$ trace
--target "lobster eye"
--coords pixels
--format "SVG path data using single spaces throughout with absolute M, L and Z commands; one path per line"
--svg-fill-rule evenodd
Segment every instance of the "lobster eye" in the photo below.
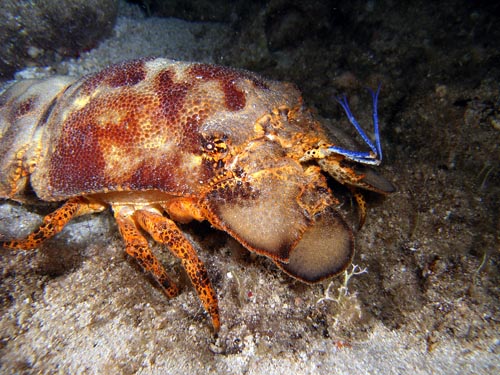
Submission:
M 203 137 L 201 141 L 201 151 L 204 158 L 214 162 L 217 168 L 221 168 L 224 162 L 224 158 L 227 156 L 228 147 L 226 143 L 227 137 L 224 135 L 219 137 L 215 136 Z

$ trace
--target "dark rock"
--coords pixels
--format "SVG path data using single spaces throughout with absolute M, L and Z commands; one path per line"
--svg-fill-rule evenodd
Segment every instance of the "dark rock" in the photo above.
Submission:
M 147 16 L 170 17 L 174 17 L 191 21 L 207 21 L 230 22 L 234 21 L 249 9 L 254 7 L 255 3 L 259 3 L 259 1 L 255 2 L 250 2 L 243 0 L 230 1 L 222 0 L 169 0 L 165 1 L 159 0 L 129 0 L 129 2 L 139 4 Z
M 46 65 L 62 57 L 77 56 L 80 52 L 88 50 L 96 46 L 101 39 L 110 33 L 114 25 L 117 13 L 118 0 L 89 1 L 79 0 L 43 0 L 45 1 L 24 2 L 0 1 L 2 8 L 0 15 L 0 44 L 2 48 L 0 52 L 0 77 L 8 78 L 17 70 L 27 66 L 36 65 Z

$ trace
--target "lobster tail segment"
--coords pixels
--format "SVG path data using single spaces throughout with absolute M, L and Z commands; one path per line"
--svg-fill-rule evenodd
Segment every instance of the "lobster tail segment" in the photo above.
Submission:
M 40 141 L 46 121 L 59 96 L 75 79 L 71 77 L 56 76 L 43 80 L 28 80 L 16 83 L 0 96 L 0 172 L 0 198 L 7 198 L 23 202 L 27 199 L 24 195 L 29 180 L 29 176 L 33 171 L 38 161 L 42 146 Z

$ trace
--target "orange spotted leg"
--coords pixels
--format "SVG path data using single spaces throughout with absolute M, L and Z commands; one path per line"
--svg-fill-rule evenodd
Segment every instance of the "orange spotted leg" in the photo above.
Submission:
M 160 243 L 166 244 L 171 252 L 181 260 L 182 264 L 185 269 L 203 304 L 205 309 L 211 317 L 215 333 L 219 332 L 220 326 L 220 321 L 217 297 L 209 279 L 207 271 L 204 265 L 197 255 L 190 242 L 184 237 L 182 233 L 173 221 L 158 213 L 145 210 L 139 210 L 134 212 L 134 217 L 142 228 L 150 234 L 154 240 Z
M 124 214 L 125 210 L 113 207 L 116 221 L 118 225 L 121 234 L 126 244 L 126 252 L 136 260 L 145 271 L 150 272 L 163 289 L 166 295 L 170 298 L 175 297 L 179 291 L 177 286 L 169 277 L 163 266 L 150 249 L 147 241 L 143 236 L 137 227 L 131 215 L 132 214 Z
M 28 236 L 27 238 L 19 240 L 0 241 L 0 247 L 24 250 L 36 249 L 45 241 L 60 232 L 68 223 L 73 218 L 87 214 L 99 212 L 105 209 L 107 207 L 100 203 L 90 201 L 82 197 L 79 197 L 70 199 L 61 207 L 52 213 L 44 217 L 43 222 L 40 227 Z
M 361 230 L 365 222 L 367 213 L 366 202 L 364 195 L 357 189 L 353 187 L 352 186 L 351 191 L 355 199 L 358 206 L 358 213 L 359 219 L 358 230 Z

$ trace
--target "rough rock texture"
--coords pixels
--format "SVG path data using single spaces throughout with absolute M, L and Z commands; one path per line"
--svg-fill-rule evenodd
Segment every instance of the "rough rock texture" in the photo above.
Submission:
M 500 372 L 500 206 L 500 75 L 499 30 L 496 26 L 499 7 L 496 2 L 406 2 L 404 10 L 398 1 L 323 2 L 330 19 L 322 31 L 303 34 L 298 43 L 274 36 L 296 22 L 297 13 L 273 18 L 278 24 L 268 22 L 269 4 L 239 23 L 240 34 L 227 25 L 146 18 L 124 5 L 113 38 L 75 60 L 66 60 L 47 69 L 29 69 L 15 75 L 20 78 L 59 72 L 76 75 L 100 69 L 110 62 L 151 54 L 254 68 L 269 77 L 294 81 L 304 92 L 304 101 L 315 106 L 333 128 L 354 136 L 333 97 L 345 92 L 361 125 L 370 125 L 370 99 L 364 88 L 383 82 L 379 108 L 385 162 L 378 170 L 396 184 L 400 191 L 384 200 L 370 195 L 368 222 L 357 236 L 355 263 L 368 271 L 351 277 L 346 296 L 343 277 L 310 287 L 292 280 L 262 258 L 252 256 L 224 234 L 199 223 L 184 226 L 206 264 L 219 295 L 223 324 L 218 340 L 212 339 L 206 317 L 179 264 L 157 246 L 155 251 L 184 287 L 181 295 L 169 302 L 123 253 L 123 246 L 110 215 L 102 214 L 73 221 L 65 231 L 35 252 L 14 253 L 0 249 L 0 373 L 79 373 L 156 374 L 214 373 L 281 374 L 285 373 L 344 374 L 491 374 Z M 27 234 L 53 206 L 30 207 L 4 202 L 0 207 L 0 233 L 9 237 Z M 356 217 L 348 200 L 342 209 Z M 278 47 L 269 47 L 269 37 L 279 39 Z
M 139 4 L 142 10 L 147 16 L 166 17 L 172 17 L 192 21 L 237 22 L 239 18 L 258 9 L 263 1 L 257 1 L 235 0 L 232 1 L 220 0 L 129 0 L 127 2 Z
M 20 1 L 0 0 L 0 27 L 0 77 L 10 78 L 15 71 L 31 65 L 42 66 L 69 56 L 76 56 L 80 53 L 94 48 L 103 37 L 109 36 L 116 19 L 118 0 L 95 1 L 67 0 Z

